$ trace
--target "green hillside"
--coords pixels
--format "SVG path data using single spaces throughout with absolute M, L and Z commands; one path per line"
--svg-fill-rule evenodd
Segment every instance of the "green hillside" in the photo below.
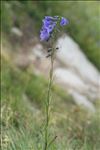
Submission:
M 29 50 L 34 47 L 35 44 L 40 43 L 39 34 L 42 20 L 45 15 L 49 15 L 53 16 L 58 15 L 63 16 L 69 19 L 69 25 L 64 28 L 64 32 L 68 34 L 78 43 L 80 47 L 91 62 L 100 70 L 100 56 L 99 41 L 100 37 L 99 16 L 100 16 L 99 1 L 46 1 L 32 1 L 24 0 L 26 1 L 18 0 L 2 0 L 0 9 L 1 15 L 1 46 L 2 44 L 1 51 L 1 120 L 0 124 L 1 130 L 1 144 L 0 149 L 5 150 L 44 150 L 44 128 L 46 123 L 45 118 L 45 103 L 47 96 L 48 84 L 48 80 L 43 76 L 35 72 L 35 68 L 34 63 L 29 65 L 26 70 L 25 68 L 22 69 L 17 67 L 13 60 L 16 58 L 16 54 L 25 54 L 26 57 Z M 65 91 L 56 85 L 52 85 L 52 91 L 51 112 L 49 128 L 49 145 L 48 150 L 100 150 L 100 101 L 95 101 L 94 104 L 96 109 L 96 113 L 92 113 L 81 106 L 77 106 L 74 102 L 71 96 Z M 22 36 L 18 36 L 17 34 L 12 31 L 13 27 L 20 30 L 17 30 L 22 32 Z

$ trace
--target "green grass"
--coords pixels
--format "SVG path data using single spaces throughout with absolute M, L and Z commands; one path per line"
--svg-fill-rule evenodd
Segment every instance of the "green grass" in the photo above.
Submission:
M 23 71 L 17 68 L 12 62 L 10 57 L 3 51 L 2 54 L 2 61 L 1 65 L 2 71 L 1 78 L 2 76 L 1 89 L 1 103 L 2 109 L 1 107 L 2 118 L 1 122 L 2 130 L 2 149 L 9 150 L 43 150 L 44 136 L 43 131 L 45 122 L 44 119 L 44 107 L 48 82 L 44 77 L 35 75 L 31 70 L 31 68 L 26 69 L 28 70 Z M 99 108 L 100 104 L 95 104 L 97 108 L 96 114 L 91 114 L 83 108 L 81 108 L 75 105 L 71 97 L 67 95 L 64 91 L 56 86 L 52 87 L 53 92 L 52 111 L 50 125 L 50 139 L 57 135 L 57 138 L 53 144 L 47 150 L 100 150 L 100 143 L 99 139 L 100 135 L 100 112 Z

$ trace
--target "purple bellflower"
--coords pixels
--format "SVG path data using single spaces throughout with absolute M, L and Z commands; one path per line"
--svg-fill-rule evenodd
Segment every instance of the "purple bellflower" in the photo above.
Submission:
M 61 26 L 64 26 L 68 24 L 69 23 L 68 19 L 67 19 L 63 17 L 62 16 L 60 23 Z
M 40 37 L 41 41 L 48 41 L 48 40 L 50 36 L 50 34 L 46 28 L 45 28 L 41 30 L 40 33 Z
M 66 18 L 62 17 L 61 19 L 59 16 L 50 17 L 52 16 L 45 16 L 44 20 L 43 18 L 43 23 L 42 28 L 40 32 L 40 37 L 41 41 L 48 41 L 50 39 L 51 35 L 53 32 L 59 20 L 60 20 L 60 25 L 63 26 L 67 25 L 69 22 Z

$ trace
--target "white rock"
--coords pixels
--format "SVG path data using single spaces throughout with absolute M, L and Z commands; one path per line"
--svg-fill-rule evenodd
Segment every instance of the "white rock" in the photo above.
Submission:
M 15 34 L 20 37 L 23 35 L 22 31 L 15 27 L 14 26 L 11 30 L 11 32 Z
M 34 56 L 41 59 L 42 58 L 44 58 L 44 54 L 45 55 L 43 51 L 43 46 L 41 44 L 37 44 L 32 48 L 32 52 Z
M 98 70 L 94 66 L 86 57 L 82 51 L 79 47 L 78 44 L 73 41 L 69 36 L 65 35 L 58 40 L 57 45 L 60 49 L 58 53 L 57 54 L 57 59 L 60 63 L 64 64 L 64 68 L 58 67 L 54 72 L 55 77 L 55 81 L 59 83 L 63 87 L 72 95 L 74 99 L 77 104 L 81 104 L 88 108 L 92 111 L 94 112 L 94 106 L 92 102 L 93 101 L 100 98 L 100 74 Z
M 87 97 L 80 94 L 74 91 L 71 93 L 75 101 L 78 105 L 85 106 L 87 109 L 88 111 L 88 109 L 92 111 L 90 112 L 93 112 L 94 114 L 95 110 L 94 105 L 89 101 Z
M 83 53 L 79 47 L 78 44 L 73 41 L 70 37 L 66 35 L 66 36 L 61 37 L 58 41 L 58 47 L 60 47 L 60 49 L 58 53 L 57 54 L 57 58 L 67 66 L 74 69 L 82 78 L 83 81 L 84 79 L 87 83 L 90 82 L 96 86 L 98 86 L 98 83 L 100 79 L 100 75 L 98 71 L 93 65 L 93 64 L 89 62 L 89 61 Z
M 54 71 L 55 81 L 56 81 L 65 85 L 66 85 L 66 86 L 69 90 L 69 88 L 73 89 L 71 88 L 75 89 L 80 92 L 84 90 L 88 90 L 87 89 L 82 80 L 80 79 L 82 78 L 78 78 L 80 77 L 76 75 L 72 70 L 68 69 L 64 68 L 66 69 L 59 68 Z

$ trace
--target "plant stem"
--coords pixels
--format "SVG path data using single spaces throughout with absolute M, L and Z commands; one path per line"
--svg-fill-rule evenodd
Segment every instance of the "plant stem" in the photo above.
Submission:
M 47 150 L 48 146 L 48 129 L 49 125 L 50 111 L 50 105 L 51 91 L 53 80 L 53 71 L 54 57 L 54 53 L 55 51 L 53 47 L 51 57 L 51 66 L 49 75 L 49 79 L 48 90 L 47 95 L 46 108 L 46 120 L 45 133 L 45 145 L 44 150 Z

